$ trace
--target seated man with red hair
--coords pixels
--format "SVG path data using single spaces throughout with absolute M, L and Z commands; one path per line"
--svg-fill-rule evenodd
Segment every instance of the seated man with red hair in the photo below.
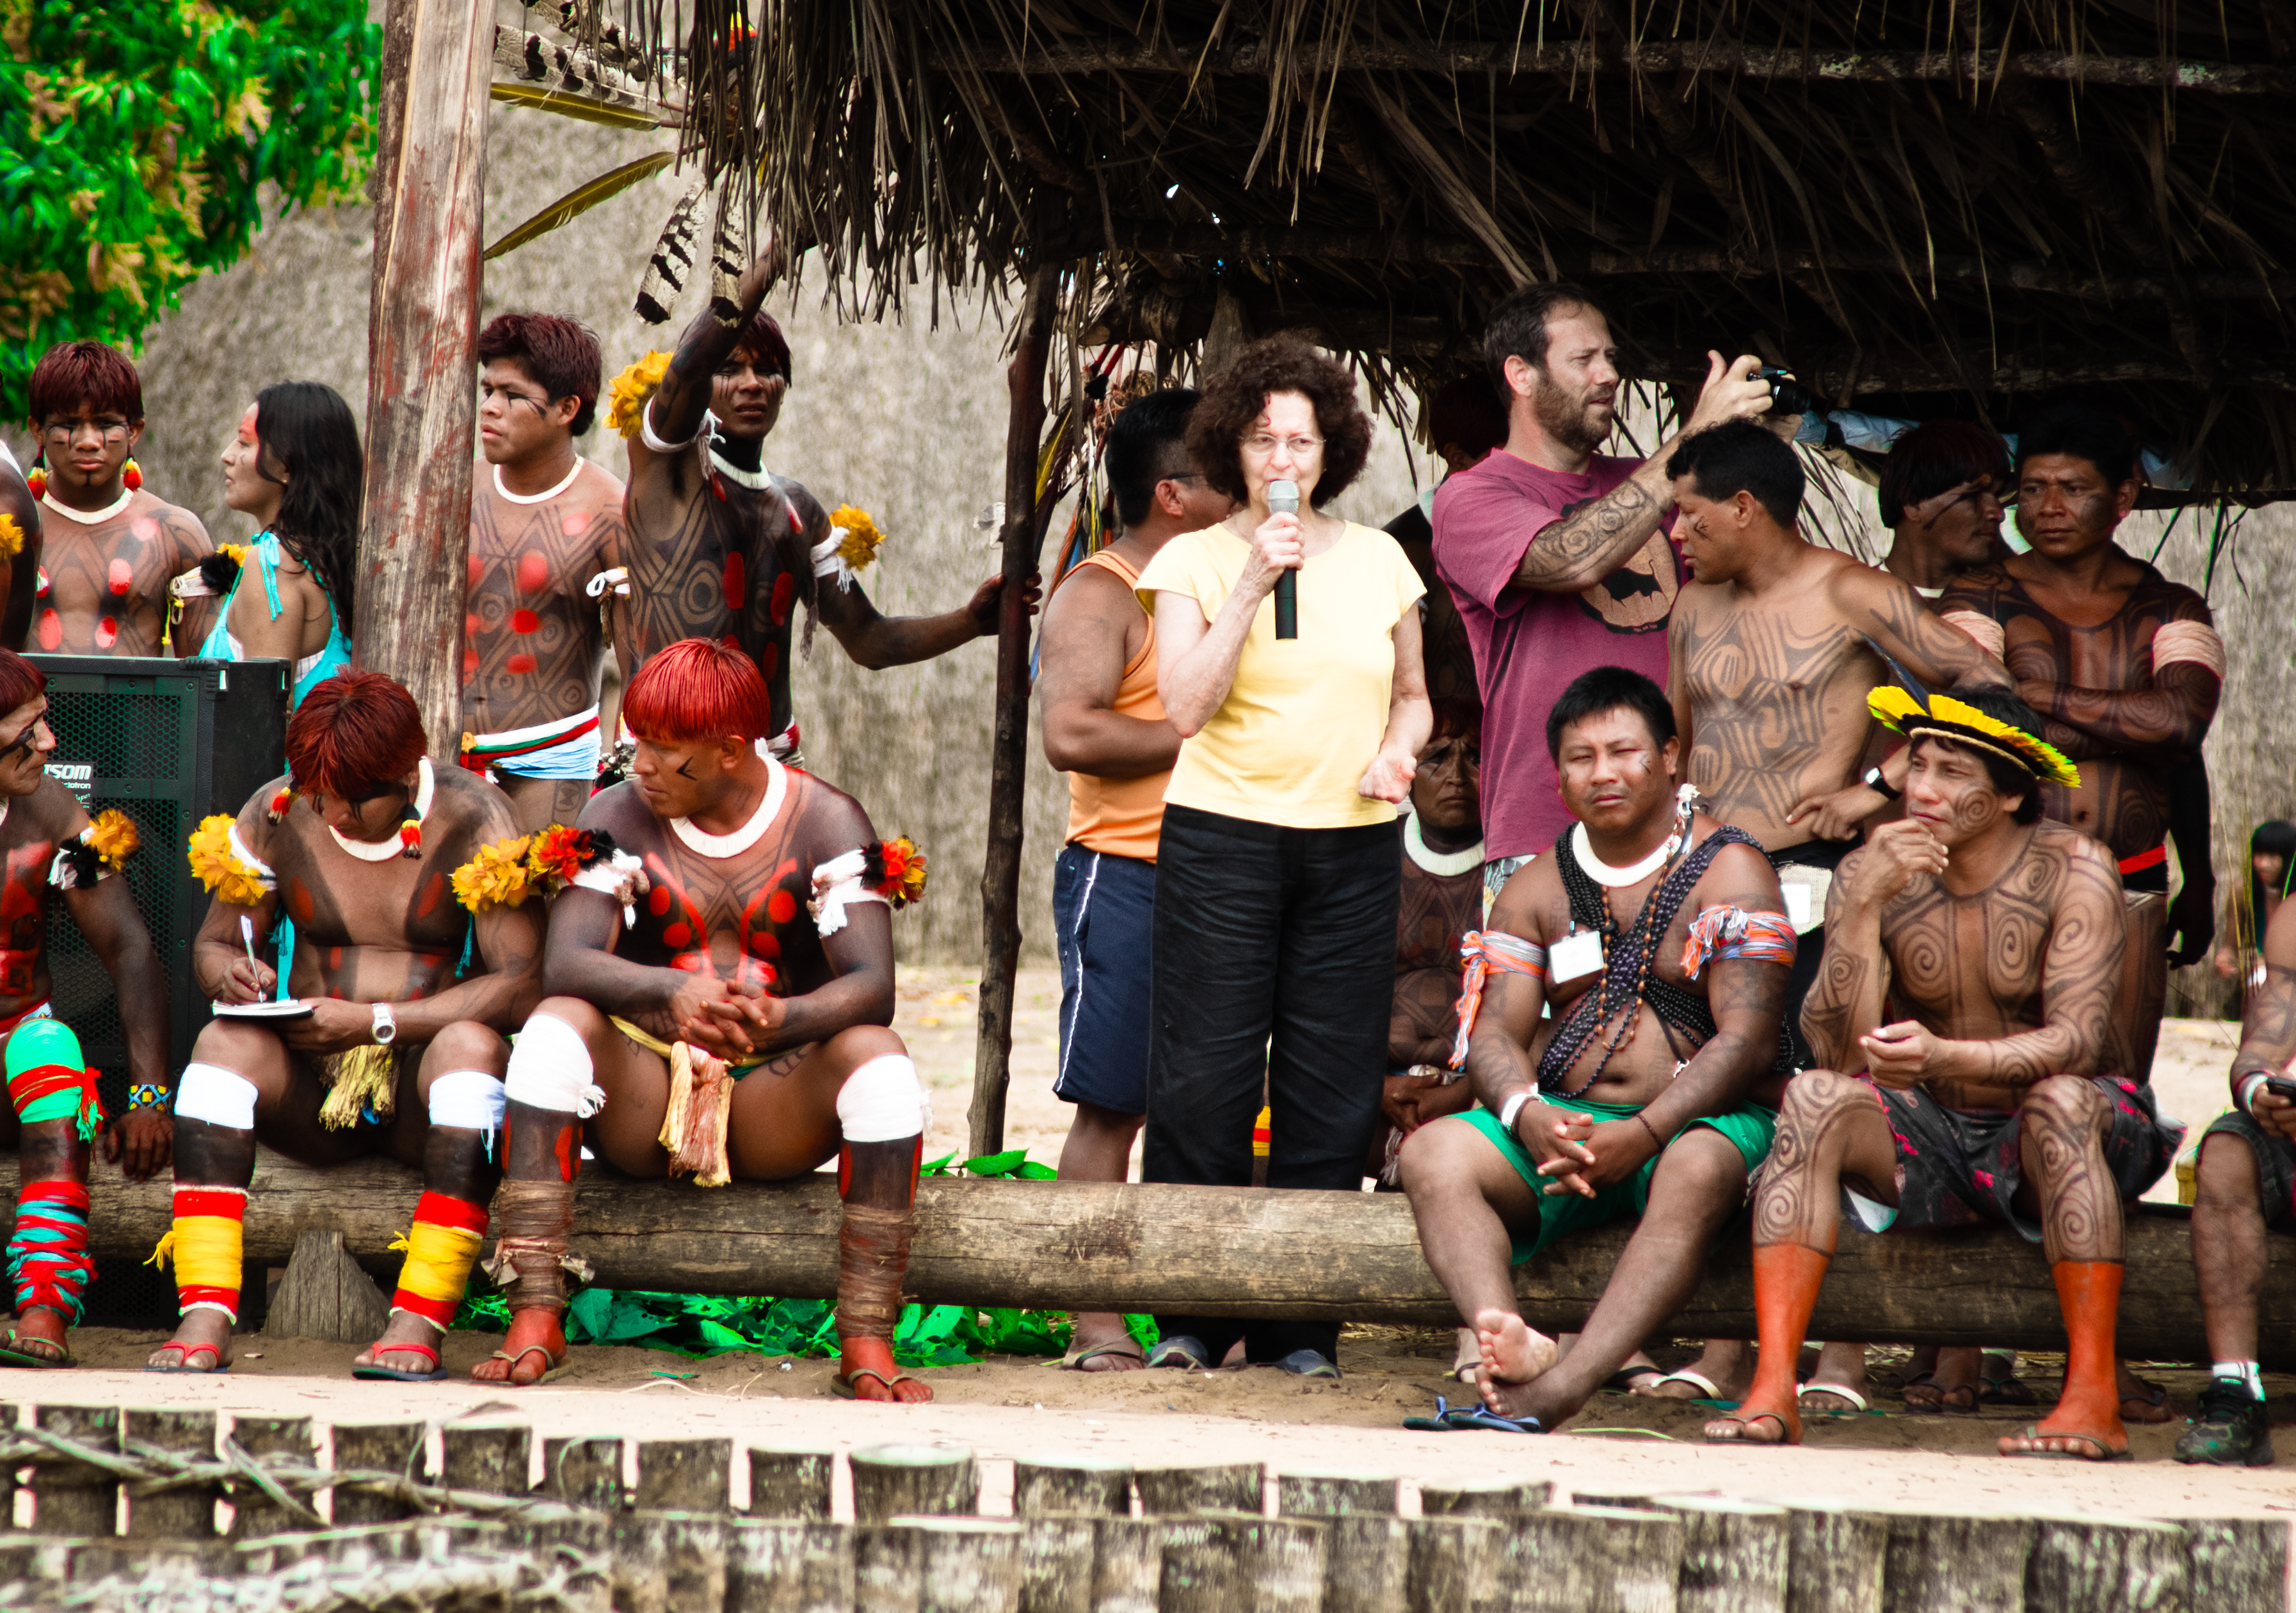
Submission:
M 836 1157 L 843 1206 L 837 1325 L 843 1350 L 838 1392 L 865 1400 L 929 1401 L 931 1389 L 897 1369 L 891 1349 L 914 1223 L 914 1197 L 927 1111 L 914 1069 L 890 1024 L 895 1000 L 889 908 L 912 895 L 922 872 L 906 842 L 881 843 L 857 802 L 758 749 L 774 720 L 767 682 L 750 656 L 714 640 L 687 639 L 664 648 L 632 678 L 622 709 L 636 741 L 632 779 L 596 794 L 558 851 L 537 848 L 572 885 L 554 900 L 545 978 L 551 995 L 525 1023 L 510 1061 L 496 1272 L 512 1274 L 506 1347 L 474 1374 L 484 1380 L 534 1383 L 564 1362 L 563 1284 L 581 1144 L 636 1177 L 693 1171 L 700 1185 L 802 1175 Z
M 311 689 L 285 733 L 290 775 L 260 790 L 234 820 L 210 816 L 191 838 L 191 863 L 214 897 L 193 949 L 194 977 L 220 1008 L 200 1036 L 176 1089 L 175 1221 L 157 1256 L 172 1251 L 182 1316 L 175 1339 L 152 1355 L 147 1371 L 224 1371 L 242 1283 L 241 1227 L 258 1142 L 315 1167 L 381 1151 L 424 1172 L 389 1328 L 354 1363 L 355 1376 L 421 1381 L 445 1378 L 438 1354 L 488 1224 L 508 1052 L 505 1039 L 539 999 L 544 911 L 525 875 L 510 803 L 501 791 L 460 767 L 432 767 L 418 710 L 405 688 L 382 674 L 346 669 Z M 270 1005 L 277 978 L 254 957 L 252 936 L 268 934 L 283 906 L 296 928 L 287 980 L 302 1011 Z
M 0 1366 L 69 1366 L 64 1332 L 78 1318 L 92 1267 L 86 1257 L 90 1145 L 105 1121 L 76 1036 L 50 1012 L 49 922 L 56 892 L 113 980 L 134 1085 L 128 1113 L 104 1134 L 107 1155 L 139 1181 L 167 1166 L 170 1144 L 166 1104 L 167 1013 L 165 979 L 145 926 L 119 871 L 136 847 L 135 827 L 121 813 L 107 809 L 94 823 L 66 788 L 45 775 L 45 766 L 57 742 L 46 722 L 45 676 L 21 656 L 0 649 L 0 852 L 4 852 L 4 878 L 0 878 L 0 1049 L 9 1085 L 0 1145 L 13 1142 L 20 1182 L 7 1253 L 15 1320 L 0 1340 Z
M 34 368 L 29 389 L 30 423 L 39 454 L 31 477 L 40 502 L 45 541 L 29 649 L 66 653 L 153 657 L 167 652 L 171 582 L 195 569 L 213 547 L 201 523 L 190 511 L 166 503 L 146 488 L 132 454 L 145 428 L 140 376 L 127 356 L 101 342 L 82 340 L 51 348 Z M 176 653 L 193 653 L 206 630 L 208 605 L 200 605 L 201 618 L 178 626 L 172 640 Z

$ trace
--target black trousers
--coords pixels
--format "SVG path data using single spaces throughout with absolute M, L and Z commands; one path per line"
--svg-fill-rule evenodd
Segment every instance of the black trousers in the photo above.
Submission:
M 1267 1187 L 1357 1190 L 1382 1088 L 1400 889 L 1401 846 L 1392 825 L 1295 830 L 1168 805 L 1160 835 L 1152 936 L 1152 986 L 1143 1180 L 1248 1187 L 1253 1173 L 1250 1138 L 1266 1081 L 1272 1114 Z M 1161 1333 L 1195 1336 L 1218 1362 L 1240 1337 L 1251 1361 L 1272 1361 L 1307 1347 L 1335 1359 L 1338 1323 L 1160 1314 Z M 1265 1250 L 1271 1266 L 1290 1258 L 1285 1249 Z

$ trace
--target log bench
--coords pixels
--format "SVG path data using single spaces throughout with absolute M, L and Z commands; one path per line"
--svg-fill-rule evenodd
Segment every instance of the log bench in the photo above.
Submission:
M 1456 1317 L 1421 1255 L 1408 1204 L 1402 1195 L 925 1177 L 907 1291 L 929 1303 L 1444 1324 Z M 831 1175 L 714 1189 L 630 1180 L 594 1164 L 583 1168 L 572 1243 L 603 1287 L 826 1299 L 835 1292 L 839 1206 Z M 1815 1339 L 2062 1349 L 2065 1342 L 2052 1278 L 2040 1249 L 2005 1228 L 1875 1236 L 1848 1227 L 1809 1331 Z M 283 1265 L 304 1230 L 340 1231 L 352 1253 L 372 1257 L 408 1226 L 420 1186 L 413 1170 L 380 1159 L 312 1170 L 264 1150 L 256 1167 L 244 1227 L 248 1266 Z M 2132 1359 L 2207 1360 L 2185 1209 L 2146 1204 L 2130 1215 L 2119 1345 Z M 1576 1329 L 1594 1306 L 1631 1228 L 1622 1223 L 1562 1243 L 1514 1273 L 1526 1319 L 1549 1331 Z M 92 1179 L 91 1249 L 97 1257 L 145 1257 L 171 1224 L 168 1181 L 133 1183 L 99 1159 Z M 1754 1336 L 1749 1239 L 1743 1221 L 1718 1244 L 1699 1287 L 1670 1326 L 1678 1337 Z M 2296 1370 L 2296 1240 L 2271 1237 L 2259 1337 L 2267 1369 Z M 0 1167 L 0 1183 L 13 1200 L 13 1162 Z

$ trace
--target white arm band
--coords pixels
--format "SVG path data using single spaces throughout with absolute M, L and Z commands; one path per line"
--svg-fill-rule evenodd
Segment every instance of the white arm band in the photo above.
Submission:
M 839 551 L 849 530 L 842 526 L 832 526 L 827 536 L 809 551 L 815 576 L 818 578 L 833 578 L 841 591 L 849 591 L 853 579 L 851 566 Z
M 2238 1101 L 2241 1109 L 2253 1118 L 2256 1112 L 2253 1106 L 2253 1100 L 2256 1093 L 2269 1078 L 2267 1073 L 2255 1073 L 2245 1078 L 2241 1085 Z
M 866 860 L 865 850 L 856 848 L 816 867 L 813 873 L 813 898 L 809 905 L 816 920 L 818 934 L 824 938 L 840 930 L 848 922 L 847 908 L 853 904 L 866 902 L 890 903 L 882 894 L 865 888 L 861 880 Z
M 660 396 L 658 392 L 649 397 L 641 414 L 641 439 L 649 449 L 659 454 L 675 454 L 691 446 L 708 427 L 709 417 L 705 412 L 703 424 L 685 440 L 674 443 L 666 441 L 657 435 L 651 424 L 651 405 Z
M 1526 1089 L 1513 1094 L 1503 1102 L 1499 1117 L 1502 1127 L 1512 1135 L 1516 1119 L 1521 1108 L 1532 1101 L 1543 1101 L 1535 1090 Z
M 607 895 L 622 905 L 626 928 L 636 927 L 635 898 L 651 888 L 641 857 L 618 848 L 610 858 L 577 872 L 570 881 L 571 886 Z
M 600 599 L 610 587 L 616 594 L 626 597 L 629 595 L 628 571 L 626 567 L 614 567 L 594 575 L 586 585 L 586 594 L 592 599 Z
M 269 891 L 276 889 L 276 877 L 274 870 L 252 853 L 242 839 L 237 825 L 234 822 L 228 831 L 227 844 L 232 856 L 253 872 L 266 890 Z

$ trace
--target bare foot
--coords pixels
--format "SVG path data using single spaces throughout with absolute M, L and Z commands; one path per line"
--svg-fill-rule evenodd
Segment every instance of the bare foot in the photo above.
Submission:
M 39 1362 L 62 1363 L 67 1358 L 66 1323 L 62 1314 L 43 1306 L 29 1306 L 14 1319 L 4 1347 L 11 1352 Z
M 1980 1397 L 1981 1352 L 1972 1346 L 1939 1348 L 1926 1382 L 1908 1383 L 1902 1397 L 1908 1411 L 1919 1412 L 1974 1413 Z
M 230 1364 L 229 1348 L 231 1321 L 220 1312 L 202 1307 L 187 1312 L 180 1318 L 174 1339 L 150 1356 L 148 1365 L 202 1372 L 222 1371 Z
M 1144 1355 L 1126 1328 L 1121 1314 L 1115 1313 L 1077 1313 L 1067 1356 L 1075 1370 L 1086 1372 L 1128 1371 L 1144 1369 Z
M 1821 1349 L 1808 1381 L 1797 1396 L 1800 1409 L 1805 1412 L 1830 1416 L 1856 1415 L 1865 1409 L 1858 1401 L 1870 1398 L 1866 1370 L 1866 1346 L 1853 1343 L 1828 1343 Z M 1834 1392 L 1836 1388 L 1854 1393 L 1859 1399 L 1852 1399 L 1849 1394 Z
M 354 1367 L 379 1367 L 396 1372 L 426 1373 L 437 1371 L 439 1365 L 438 1352 L 444 1334 L 425 1318 L 403 1310 L 393 1313 L 381 1339 L 354 1357 Z M 405 1347 L 422 1346 L 420 1350 Z
M 533 1306 L 513 1310 L 503 1349 L 472 1366 L 472 1380 L 523 1388 L 537 1382 L 544 1374 L 563 1362 L 569 1351 L 558 1312 L 552 1308 Z
M 1518 1313 L 1493 1308 L 1477 1314 L 1476 1332 L 1481 1365 L 1480 1377 L 1486 1401 L 1497 1410 L 1496 1391 L 1501 1387 L 1528 1384 L 1549 1369 L 1556 1360 L 1556 1346 L 1552 1339 L 1527 1327 Z
M 1709 1340 L 1700 1358 L 1674 1374 L 1675 1380 L 1656 1383 L 1631 1392 L 1684 1401 L 1701 1399 L 1742 1400 L 1751 1388 L 1754 1364 L 1754 1347 L 1746 1341 Z M 1684 1381 L 1693 1373 L 1701 1381 Z
M 889 1343 L 882 1339 L 849 1338 L 843 1340 L 840 1372 L 850 1383 L 856 1401 L 920 1404 L 934 1399 L 932 1389 L 923 1380 L 903 1375 L 896 1366 Z

